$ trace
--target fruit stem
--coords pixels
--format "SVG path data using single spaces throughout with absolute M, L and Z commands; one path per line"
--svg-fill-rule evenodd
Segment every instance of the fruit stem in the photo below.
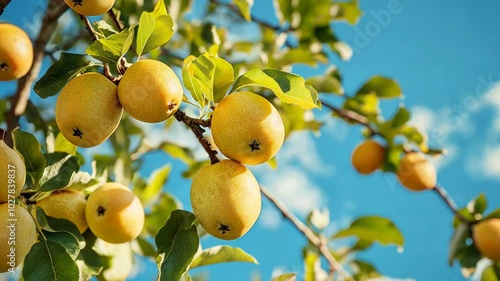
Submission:
M 92 40 L 92 41 L 96 41 L 99 39 L 91 25 L 90 22 L 87 17 L 79 14 L 79 16 L 85 27 L 85 28 L 89 33 Z
M 333 280 L 333 276 L 336 271 L 345 279 L 349 280 L 353 280 L 352 276 L 347 272 L 332 254 L 330 250 L 327 245 L 327 240 L 323 237 L 319 237 L 308 227 L 293 214 L 288 208 L 261 185 L 260 186 L 260 191 L 266 198 L 270 200 L 273 205 L 282 213 L 283 217 L 290 221 L 295 227 L 298 230 L 318 249 L 325 258 L 330 266 L 330 270 L 329 274 L 331 278 L 327 280 Z
M 120 32 L 124 30 L 124 27 L 122 23 L 118 18 L 118 17 L 113 10 L 114 9 L 110 9 L 107 13 L 111 19 L 112 19 L 115 26 Z
M 6 131 L 5 130 L 0 128 L 0 140 L 4 141 L 3 140 L 5 139 Z
M 177 110 L 174 114 L 174 116 L 178 121 L 186 124 L 193 132 L 207 153 L 209 157 L 212 165 L 221 161 L 217 157 L 217 151 L 214 150 L 211 145 L 203 135 L 205 133 L 205 129 L 202 127 L 210 127 L 211 119 L 208 120 L 198 119 L 190 117 L 180 110 Z
M 454 214 L 460 221 L 470 226 L 473 223 L 470 221 L 461 214 L 460 213 L 456 205 L 452 200 L 447 194 L 445 190 L 441 187 L 437 185 L 432 189 L 439 195 Z

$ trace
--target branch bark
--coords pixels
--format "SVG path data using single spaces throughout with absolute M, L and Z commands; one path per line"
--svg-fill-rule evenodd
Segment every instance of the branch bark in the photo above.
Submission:
M 5 117 L 7 125 L 6 143 L 12 146 L 12 141 L 10 132 L 19 126 L 19 120 L 21 115 L 25 112 L 28 102 L 33 84 L 39 75 L 43 60 L 46 53 L 45 50 L 48 43 L 57 27 L 57 19 L 69 8 L 62 0 L 49 0 L 45 14 L 42 20 L 41 28 L 35 41 L 34 46 L 34 58 L 31 68 L 27 74 L 18 80 L 17 92 L 14 95 L 10 97 L 10 110 L 5 113 Z
M 440 196 L 440 197 L 454 214 L 460 221 L 470 226 L 473 222 L 470 221 L 459 213 L 458 209 L 456 205 L 453 201 L 447 194 L 445 190 L 441 187 L 437 185 L 432 189 Z
M 178 121 L 184 123 L 192 130 L 196 137 L 207 153 L 209 157 L 212 165 L 220 161 L 217 157 L 217 151 L 213 150 L 211 144 L 207 141 L 203 135 L 205 131 L 204 127 L 210 127 L 211 120 L 207 120 L 197 119 L 190 117 L 180 110 L 177 110 L 174 116 Z
M 0 0 L 0 15 L 2 15 L 4 11 L 7 6 L 11 1 L 12 0 Z
M 290 221 L 295 227 L 298 230 L 316 247 L 317 247 L 328 263 L 330 268 L 330 280 L 333 280 L 333 274 L 336 272 L 346 279 L 352 279 L 352 277 L 342 266 L 335 258 L 327 246 L 327 241 L 315 235 L 311 229 L 309 228 L 301 221 L 281 202 L 273 196 L 264 187 L 260 186 L 260 190 L 263 195 L 270 200 L 273 205 L 282 213 L 283 217 Z

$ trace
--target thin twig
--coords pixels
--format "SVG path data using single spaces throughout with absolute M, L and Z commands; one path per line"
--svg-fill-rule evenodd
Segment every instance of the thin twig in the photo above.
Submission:
M 204 127 L 210 127 L 210 120 L 196 119 L 188 116 L 183 112 L 181 110 L 177 110 L 174 116 L 178 121 L 186 124 L 193 132 L 209 156 L 212 165 L 220 161 L 217 157 L 217 151 L 213 150 L 211 144 L 207 141 L 203 135 L 205 131 Z
M 19 126 L 19 120 L 21 115 L 25 112 L 33 84 L 39 75 L 45 55 L 46 46 L 57 27 L 57 19 L 69 8 L 63 1 L 55 0 L 49 0 L 45 14 L 42 21 L 40 30 L 34 44 L 34 56 L 32 65 L 28 73 L 23 77 L 18 80 L 17 91 L 10 99 L 10 110 L 5 113 L 5 118 L 7 125 L 7 131 L 10 132 Z M 11 133 L 8 133 L 5 140 L 7 144 L 12 145 Z
M 112 10 L 114 9 L 110 9 L 107 13 L 109 16 L 113 21 L 115 26 L 120 32 L 124 30 L 124 27 L 122 23 L 118 18 L 118 17 L 114 11 Z
M 12 0 L 0 0 L 0 15 L 2 15 L 4 11 L 7 6 L 11 1 Z
M 432 189 L 443 199 L 443 200 L 454 214 L 459 220 L 467 225 L 471 225 L 472 222 L 470 221 L 461 214 L 460 213 L 456 205 L 443 188 L 437 185 Z
M 353 111 L 341 108 L 338 108 L 328 103 L 323 100 L 321 100 L 322 105 L 328 108 L 344 119 L 344 120 L 351 121 L 355 122 L 367 128 L 372 136 L 376 135 L 380 135 L 380 134 L 370 123 L 368 119 L 368 118 Z
M 320 251 L 327 261 L 330 267 L 330 276 L 334 272 L 338 272 L 342 277 L 347 278 L 352 280 L 352 277 L 342 266 L 335 258 L 330 251 L 327 246 L 327 242 L 315 235 L 311 229 L 309 228 L 301 221 L 281 202 L 269 193 L 264 187 L 260 186 L 260 190 L 263 195 L 271 201 L 279 210 L 282 214 L 284 218 L 288 219 L 295 227 L 298 230 Z
M 92 27 L 90 22 L 87 17 L 79 14 L 79 16 L 85 27 L 91 37 L 92 41 L 96 41 L 99 40 L 99 39 L 96 33 Z

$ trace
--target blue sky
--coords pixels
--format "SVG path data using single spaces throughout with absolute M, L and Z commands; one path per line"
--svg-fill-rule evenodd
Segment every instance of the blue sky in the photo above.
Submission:
M 449 154 L 436 162 L 439 170 L 438 181 L 461 208 L 481 192 L 485 193 L 490 203 L 489 211 L 500 206 L 500 56 L 498 49 L 500 38 L 498 32 L 500 3 L 496 1 L 475 2 L 471 1 L 396 0 L 378 1 L 361 0 L 360 5 L 365 14 L 356 27 L 341 23 L 335 23 L 337 35 L 356 50 L 351 61 L 334 60 L 343 74 L 346 93 L 352 93 L 373 75 L 380 74 L 394 78 L 400 83 L 405 95 L 403 100 L 384 103 L 385 114 L 392 114 L 401 101 L 412 111 L 412 123 L 428 133 L 431 145 L 448 148 Z M 397 280 L 464 280 L 458 266 L 447 266 L 447 254 L 451 233 L 451 213 L 433 192 L 412 193 L 402 188 L 392 176 L 380 172 L 369 176 L 359 176 L 349 164 L 351 151 L 360 142 L 360 127 L 349 127 L 338 121 L 330 121 L 318 136 L 307 133 L 292 135 L 278 155 L 279 166 L 278 170 L 270 170 L 264 165 L 252 168 L 260 182 L 264 184 L 301 218 L 312 208 L 329 208 L 332 225 L 326 230 L 330 233 L 347 226 L 352 219 L 361 215 L 380 215 L 392 219 L 405 235 L 405 250 L 400 251 L 395 247 L 376 246 L 359 256 L 374 263 L 381 272 Z M 261 265 L 239 264 L 216 265 L 206 268 L 211 280 L 249 280 L 253 273 L 260 272 L 264 281 L 270 279 L 271 274 L 280 270 L 303 273 L 301 250 L 306 241 L 264 198 L 262 214 L 255 226 L 247 235 L 228 244 L 242 248 L 256 257 Z M 35 15 L 44 5 L 23 5 L 22 1 L 13 1 L 0 19 L 26 27 L 37 19 Z M 173 176 L 166 188 L 183 202 L 185 208 L 189 210 L 189 182 L 178 175 L 185 167 L 173 161 Z M 267 20 L 272 11 L 271 1 L 255 0 L 254 15 Z M 154 265 L 141 264 L 147 272 L 140 271 L 134 280 L 154 280 L 156 274 Z M 294 68 L 294 72 L 306 76 L 322 73 L 327 66 Z M 194 137 L 177 128 L 170 136 L 189 144 L 196 145 Z M 148 161 L 151 168 L 162 166 L 165 161 L 162 155 L 151 155 Z M 0 84 L 0 97 L 10 94 L 14 83 Z M 205 238 L 201 244 L 206 247 L 225 243 L 213 238 Z M 391 13 L 390 5 L 398 5 L 397 13 Z

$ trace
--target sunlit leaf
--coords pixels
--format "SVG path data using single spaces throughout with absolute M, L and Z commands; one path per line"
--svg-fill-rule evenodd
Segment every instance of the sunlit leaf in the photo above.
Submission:
M 271 281 L 295 281 L 297 276 L 296 277 L 296 273 L 285 273 L 273 278 Z
M 355 95 L 363 95 L 373 93 L 375 93 L 377 97 L 382 98 L 393 98 L 402 96 L 402 91 L 400 87 L 396 81 L 392 79 L 386 77 L 378 76 L 378 75 L 373 77 L 362 86 Z
M 251 21 L 251 16 L 250 12 L 254 1 L 252 0 L 233 0 L 233 1 L 238 7 L 240 11 L 243 16 L 247 21 Z
M 137 54 L 140 56 L 167 43 L 171 38 L 173 34 L 173 30 L 174 22 L 171 16 L 167 12 L 164 1 L 158 1 L 153 12 L 149 13 L 147 12 L 142 12 L 139 22 L 139 26 L 136 43 L 137 43 Z
M 55 95 L 66 85 L 67 81 L 74 77 L 78 74 L 82 73 L 87 69 L 95 65 L 93 62 L 87 60 L 85 55 L 66 53 L 62 52 L 59 60 L 50 66 L 43 76 L 35 83 L 34 88 L 35 93 L 42 98 L 46 98 Z
M 86 53 L 96 59 L 106 63 L 117 63 L 121 57 L 125 55 L 130 48 L 133 42 L 134 36 L 134 31 L 135 25 L 124 30 L 117 34 L 110 35 L 109 37 L 99 39 L 95 41 L 86 49 Z
M 338 11 L 335 17 L 336 20 L 344 20 L 348 22 L 348 23 L 352 25 L 356 24 L 362 15 L 363 13 L 359 7 L 358 0 L 351 0 L 353 1 L 343 2 L 337 2 L 335 5 L 337 9 L 338 7 Z
M 384 245 L 394 244 L 398 246 L 403 246 L 404 240 L 403 236 L 399 229 L 394 224 L 392 221 L 386 218 L 375 216 L 366 216 L 355 219 L 348 228 L 340 231 L 332 237 L 337 238 L 352 236 L 354 236 L 364 240 L 377 242 Z
M 24 265 L 22 271 L 22 276 L 25 281 L 56 280 L 75 281 L 79 281 L 79 270 L 72 258 L 61 244 L 51 241 L 45 241 L 37 242 L 31 249 L 24 261 Z
M 233 92 L 244 87 L 253 86 L 260 86 L 271 90 L 284 103 L 296 104 L 305 109 L 321 108 L 321 104 L 318 98 L 318 95 L 315 89 L 310 86 L 305 84 L 305 79 L 298 75 L 286 72 L 276 69 L 253 69 L 238 77 L 230 91 Z
M 246 262 L 251 263 L 258 264 L 257 260 L 252 256 L 247 253 L 243 250 L 239 248 L 235 248 L 228 246 L 215 246 L 204 250 L 198 255 L 194 258 L 190 265 L 190 269 L 203 266 L 219 263 L 234 262 Z

